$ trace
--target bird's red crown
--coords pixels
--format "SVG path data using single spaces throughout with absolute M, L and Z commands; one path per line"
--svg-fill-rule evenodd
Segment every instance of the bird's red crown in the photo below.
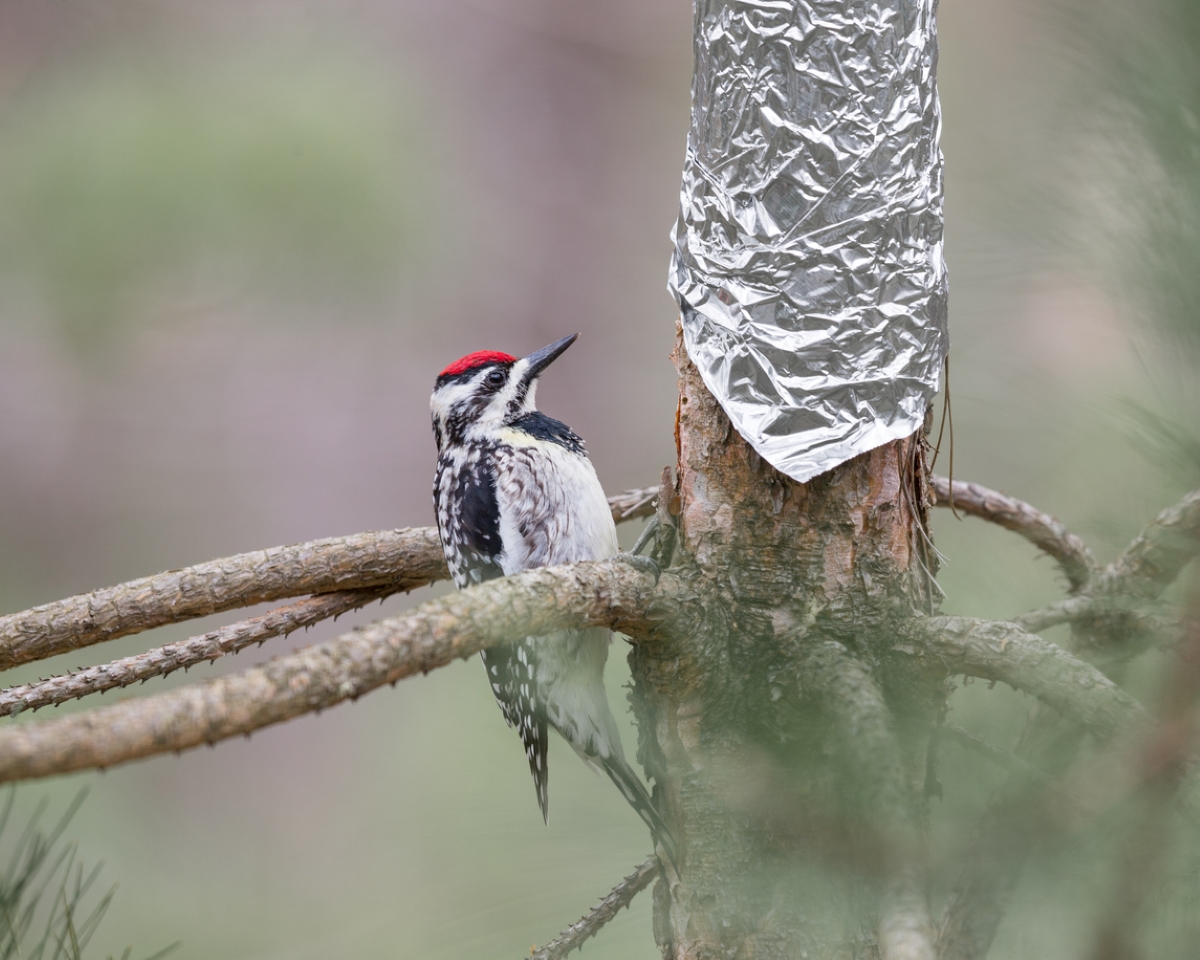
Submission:
M 467 355 L 459 359 L 448 366 L 440 373 L 439 377 L 454 376 L 489 363 L 514 363 L 518 358 L 503 352 L 495 351 L 479 351 Z

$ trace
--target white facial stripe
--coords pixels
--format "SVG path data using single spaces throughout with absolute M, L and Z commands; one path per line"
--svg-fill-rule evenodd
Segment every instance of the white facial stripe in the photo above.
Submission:
M 528 362 L 524 359 L 520 359 L 513 365 L 508 382 L 498 396 L 494 406 L 502 416 L 509 406 L 516 398 L 520 383 L 528 367 Z M 532 391 L 532 384 L 531 391 L 527 394 L 525 408 L 527 408 Z
M 455 404 L 473 395 L 478 389 L 480 380 L 486 371 L 482 370 L 477 375 L 464 382 L 452 382 L 432 392 L 430 404 L 433 415 L 441 419 L 448 415 Z
M 520 384 L 529 369 L 529 362 L 525 359 L 521 359 L 513 365 L 509 381 L 501 395 L 501 402 L 497 405 L 501 414 L 510 412 L 509 405 L 517 400 Z M 525 395 L 516 412 L 521 415 L 536 411 L 535 398 L 538 380 L 535 378 L 528 386 Z

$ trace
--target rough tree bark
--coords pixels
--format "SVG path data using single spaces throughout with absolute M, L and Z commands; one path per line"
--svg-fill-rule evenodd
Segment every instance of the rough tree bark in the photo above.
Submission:
M 854 917 L 802 892 L 826 868 L 835 877 L 847 866 L 858 881 L 836 896 L 885 903 L 879 928 L 885 957 L 930 957 L 931 930 L 920 875 L 927 738 L 947 693 L 943 680 L 919 670 L 892 649 L 915 611 L 928 612 L 932 601 L 928 550 L 924 550 L 925 480 L 921 439 L 913 437 L 877 448 L 806 484 L 795 483 L 762 460 L 735 431 L 678 343 L 673 357 L 679 372 L 676 479 L 660 495 L 677 527 L 674 561 L 703 592 L 706 616 L 689 630 L 636 646 L 631 654 L 642 737 L 639 754 L 656 775 L 669 822 L 681 845 L 680 873 L 667 872 L 656 891 L 656 933 L 665 955 L 673 958 L 842 956 L 870 943 L 869 911 Z M 830 917 L 862 922 L 847 935 Z

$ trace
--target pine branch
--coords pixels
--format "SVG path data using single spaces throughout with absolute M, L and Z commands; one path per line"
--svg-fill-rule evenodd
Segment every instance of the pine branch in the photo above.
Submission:
M 0 618 L 0 670 L 157 627 L 256 604 L 305 595 L 387 586 L 391 592 L 408 591 L 447 578 L 448 574 L 435 527 L 425 527 L 356 534 L 240 554 L 150 576 L 40 606 Z M 608 498 L 616 523 L 652 515 L 657 488 L 633 490 Z
M 985 757 L 997 765 L 1036 782 L 1045 783 L 1049 780 L 1048 776 L 1028 762 L 1010 751 L 1002 749 L 958 726 L 950 724 L 944 724 L 938 727 L 939 736 L 949 739 Z
M 1037 697 L 1063 715 L 1081 724 L 1103 740 L 1122 728 L 1146 726 L 1151 718 L 1140 704 L 1096 668 L 1062 648 L 1011 623 L 962 617 L 936 617 L 915 621 L 912 628 L 921 637 L 916 647 L 896 647 L 897 652 L 915 654 L 919 659 L 932 658 L 951 672 L 1004 683 Z
M 237 652 L 251 645 L 307 627 L 382 599 L 393 593 L 389 587 L 321 594 L 271 611 L 264 615 L 238 622 L 180 642 L 168 644 L 141 654 L 44 680 L 0 690 L 0 716 L 10 716 L 140 682 Z
M 530 960 L 560 960 L 583 945 L 586 940 L 596 935 L 602 927 L 615 918 L 620 909 L 628 907 L 636 895 L 650 885 L 659 873 L 659 862 L 657 857 L 651 857 L 644 862 L 630 875 L 625 878 L 590 911 L 551 942 L 531 953 Z
M 1177 645 L 1181 634 L 1176 618 L 1146 610 L 1142 604 L 1132 598 L 1120 596 L 1084 596 L 1065 599 L 1014 618 L 1010 621 L 1030 633 L 1039 633 L 1055 625 L 1070 623 L 1076 626 L 1075 640 L 1081 646 L 1104 654 L 1103 663 L 1129 659 L 1155 646 L 1165 647 Z
M 957 508 L 968 514 L 999 525 L 1022 536 L 1056 560 L 1068 580 L 1072 593 L 1081 590 L 1088 582 L 1096 567 L 1095 560 L 1083 540 L 1069 531 L 1060 521 L 1024 502 L 979 485 L 960 481 L 950 482 L 946 477 L 934 476 L 930 479 L 938 506 Z
M 44 605 L 0 619 L 0 670 L 152 628 L 241 607 L 302 595 L 387 586 L 393 591 L 407 591 L 447 577 L 447 571 L 438 538 L 433 528 L 412 528 L 325 539 L 237 555 L 178 570 L 169 571 Z
M 692 601 L 673 576 L 663 574 L 656 590 L 655 577 L 619 557 L 604 561 L 538 569 L 492 581 L 428 602 L 412 610 L 237 673 L 154 695 L 51 720 L 0 728 L 0 783 L 90 768 L 104 768 L 138 758 L 213 743 L 351 700 L 389 683 L 445 665 L 497 643 L 571 627 L 604 626 L 643 636 L 667 622 L 691 620 L 683 608 Z
M 1120 654 L 1132 655 L 1146 648 L 1152 638 L 1165 635 L 1178 640 L 1179 626 L 1173 619 L 1144 609 L 1146 603 L 1157 599 L 1200 550 L 1200 491 L 1194 491 L 1152 521 L 1117 559 L 1094 577 L 1080 596 L 1069 598 L 1014 618 L 1013 622 L 1030 632 L 1039 632 L 1055 625 L 1068 622 L 1086 627 L 1077 633 L 1080 643 L 1098 647 L 1117 647 Z
M 1147 525 L 1124 552 L 1097 577 L 1089 592 L 1095 595 L 1122 594 L 1151 598 L 1156 597 L 1177 578 L 1184 566 L 1200 552 L 1200 489 L 1189 493 L 1177 504 L 1161 512 L 1156 519 Z
M 655 512 L 659 486 L 632 489 L 608 498 L 609 505 L 616 523 L 653 516 Z

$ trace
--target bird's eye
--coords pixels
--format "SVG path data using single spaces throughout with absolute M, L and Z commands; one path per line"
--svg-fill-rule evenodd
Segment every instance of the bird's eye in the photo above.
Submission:
M 486 378 L 486 382 L 491 385 L 496 386 L 502 385 L 505 381 L 506 377 L 503 371 L 497 369 L 490 372 Z

